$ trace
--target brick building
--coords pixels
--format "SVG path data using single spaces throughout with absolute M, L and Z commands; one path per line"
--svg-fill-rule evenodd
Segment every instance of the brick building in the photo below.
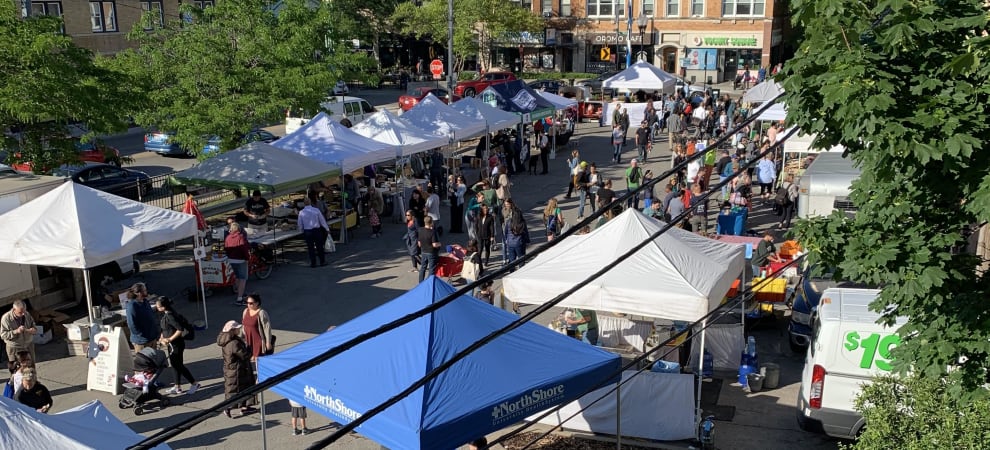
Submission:
M 545 32 L 516 38 L 513 42 L 493 42 L 492 64 L 509 68 L 518 57 L 525 71 L 540 69 L 568 72 L 606 72 L 625 68 L 625 57 L 630 41 L 634 60 L 643 59 L 669 72 L 680 74 L 698 83 L 709 79 L 714 83 L 733 79 L 749 66 L 754 77 L 759 66 L 772 66 L 783 59 L 783 37 L 790 27 L 786 2 L 770 0 L 633 0 L 628 4 L 623 0 L 514 0 L 522 6 L 542 15 L 545 22 Z M 633 10 L 631 18 L 626 9 Z

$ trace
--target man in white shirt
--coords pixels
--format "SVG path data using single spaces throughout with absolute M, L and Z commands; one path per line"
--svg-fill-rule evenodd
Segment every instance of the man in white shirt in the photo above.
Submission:
M 298 224 L 303 233 L 312 267 L 316 267 L 317 255 L 319 260 L 320 266 L 326 266 L 325 248 L 325 244 L 329 231 L 329 227 L 323 214 L 316 208 L 312 204 L 311 199 L 307 198 L 304 201 L 304 208 L 299 212 L 298 219 Z
M 425 204 L 426 214 L 431 217 L 439 234 L 442 234 L 443 229 L 440 225 L 440 204 L 441 200 L 437 194 L 434 186 L 428 186 L 427 190 L 428 196 Z

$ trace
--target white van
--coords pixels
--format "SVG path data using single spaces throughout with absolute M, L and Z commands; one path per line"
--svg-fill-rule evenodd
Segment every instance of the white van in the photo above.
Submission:
M 799 195 L 797 205 L 797 218 L 805 218 L 828 215 L 834 210 L 841 210 L 849 214 L 854 214 L 856 207 L 849 198 L 852 182 L 860 177 L 860 170 L 853 165 L 853 161 L 849 158 L 844 158 L 841 152 L 823 152 L 818 154 L 798 181 Z
M 825 290 L 817 309 L 812 315 L 812 338 L 806 358 L 798 401 L 798 422 L 802 429 L 808 431 L 821 431 L 835 438 L 854 439 L 862 431 L 865 421 L 854 408 L 854 402 L 863 385 L 876 375 L 891 372 L 891 361 L 890 351 L 901 342 L 895 328 L 886 328 L 876 323 L 881 315 L 870 310 L 868 305 L 880 294 L 878 289 L 829 288 Z M 901 325 L 907 320 L 898 318 L 897 327 Z
M 333 97 L 328 97 L 327 100 L 320 105 L 322 109 L 332 116 L 333 119 L 339 121 L 346 117 L 354 125 L 378 111 L 367 101 L 361 98 L 346 96 L 335 96 Z

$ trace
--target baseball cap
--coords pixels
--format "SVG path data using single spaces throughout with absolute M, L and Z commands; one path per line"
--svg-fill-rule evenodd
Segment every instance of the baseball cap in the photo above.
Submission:
M 638 159 L 634 158 L 631 160 L 631 164 L 635 164 L 638 163 Z
M 585 168 L 583 167 L 587 167 L 587 165 L 588 165 L 586 161 L 581 161 L 580 163 L 580 167 Z
M 237 322 L 238 321 L 230 320 L 224 326 L 222 330 L 224 332 L 228 332 L 232 330 L 233 329 L 237 329 L 242 328 L 242 325 Z

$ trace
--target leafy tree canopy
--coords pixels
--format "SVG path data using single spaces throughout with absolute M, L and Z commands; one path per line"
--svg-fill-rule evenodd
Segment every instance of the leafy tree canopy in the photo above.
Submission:
M 838 266 L 847 279 L 883 286 L 883 294 L 873 306 L 878 312 L 893 304 L 883 321 L 889 325 L 897 315 L 910 318 L 900 332 L 902 343 L 894 352 L 897 370 L 935 379 L 949 372 L 956 394 L 982 395 L 987 391 L 975 388 L 986 380 L 986 369 L 990 361 L 990 306 L 986 276 L 977 270 L 980 260 L 965 249 L 967 227 L 990 220 L 990 124 L 987 119 L 990 94 L 987 9 L 983 0 L 922 0 L 914 3 L 900 0 L 794 0 L 795 23 L 804 29 L 804 39 L 794 59 L 786 63 L 783 82 L 789 111 L 788 120 L 809 132 L 816 133 L 818 146 L 844 145 L 862 172 L 851 197 L 859 209 L 854 219 L 844 221 L 839 214 L 801 224 L 795 234 L 827 264 Z
M 221 150 L 237 148 L 241 136 L 253 128 L 281 121 L 286 108 L 293 107 L 311 111 L 317 110 L 336 80 L 345 72 L 361 72 L 369 58 L 351 54 L 337 39 L 333 25 L 333 13 L 326 2 L 308 3 L 303 0 L 286 0 L 273 10 L 270 2 L 259 0 L 224 0 L 202 10 L 186 4 L 180 9 L 185 20 L 173 19 L 151 32 L 144 32 L 140 23 L 129 36 L 140 44 L 140 48 L 119 54 L 116 63 L 141 81 L 149 99 L 134 116 L 138 123 L 177 133 L 175 140 L 195 155 L 211 135 L 221 137 Z
M 531 11 L 520 7 L 516 4 L 502 0 L 454 0 L 454 49 L 455 59 L 461 58 L 465 55 L 476 55 L 488 41 L 508 33 L 531 32 L 543 29 L 543 20 Z M 406 2 L 399 5 L 392 17 L 395 24 L 401 32 L 411 34 L 420 38 L 429 37 L 445 43 L 447 35 L 447 0 L 425 0 L 420 7 L 411 2 Z
M 0 2 L 0 73 L 5 74 L 0 81 L 0 129 L 3 137 L 2 148 L 7 150 L 7 163 L 31 161 L 33 170 L 39 173 L 79 159 L 74 147 L 75 140 L 67 127 L 72 122 L 82 122 L 86 127 L 74 137 L 87 139 L 97 133 L 107 133 L 125 129 L 126 105 L 133 100 L 132 93 L 127 91 L 131 81 L 121 74 L 101 67 L 95 63 L 92 53 L 74 45 L 70 37 L 63 35 L 61 18 L 40 16 L 24 20 L 13 2 Z

